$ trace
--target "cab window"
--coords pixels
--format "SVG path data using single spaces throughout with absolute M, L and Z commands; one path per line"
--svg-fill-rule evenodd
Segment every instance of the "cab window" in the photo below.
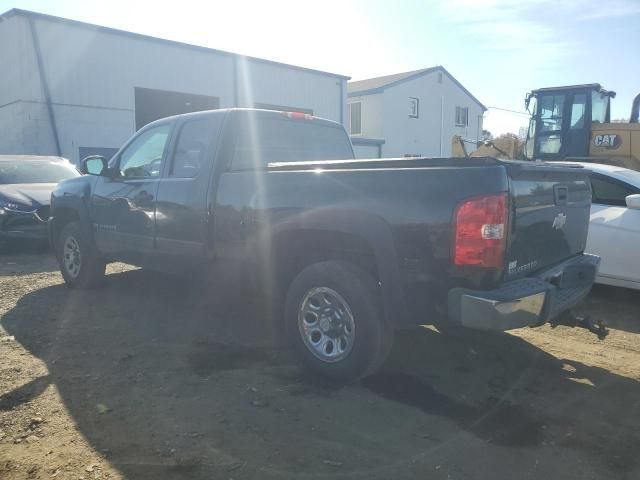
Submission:
M 563 95 L 546 95 L 541 97 L 539 101 L 540 109 L 541 132 L 561 131 L 562 127 L 563 116 L 565 96 Z
M 211 122 L 205 119 L 193 120 L 184 124 L 180 131 L 177 142 L 169 176 L 176 178 L 194 178 L 197 176 L 204 164 L 211 136 Z
M 537 151 L 541 154 L 552 155 L 558 154 L 562 147 L 562 138 L 561 134 L 563 122 L 563 118 L 565 103 L 565 95 L 543 95 L 538 100 L 539 122 L 539 132 L 535 139 Z
M 609 97 L 600 93 L 601 92 L 592 91 L 592 123 L 607 123 L 607 113 L 609 101 Z
M 171 130 L 171 125 L 163 124 L 144 131 L 127 146 L 121 153 L 119 157 L 119 167 L 122 177 L 127 178 L 137 178 L 160 177 L 162 162 Z
M 571 111 L 571 118 L 570 127 L 572 130 L 583 129 L 585 126 L 586 98 L 586 94 L 574 94 L 573 101 Z
M 232 166 L 234 170 L 241 170 L 261 168 L 265 167 L 272 162 L 282 162 L 353 159 L 353 153 L 349 139 L 344 130 L 340 127 L 307 120 L 291 120 L 281 116 L 266 116 L 258 117 L 259 121 L 247 123 L 245 128 L 240 128 L 234 150 Z

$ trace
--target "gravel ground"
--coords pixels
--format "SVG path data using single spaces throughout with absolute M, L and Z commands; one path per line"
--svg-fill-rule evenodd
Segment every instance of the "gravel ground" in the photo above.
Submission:
M 250 292 L 230 292 L 216 285 L 203 294 L 187 281 L 113 264 L 102 289 L 81 293 L 65 288 L 52 257 L 38 252 L 0 253 L 0 479 L 239 479 L 306 478 L 393 479 L 416 478 L 445 479 L 640 479 L 640 292 L 597 287 L 582 308 L 606 319 L 613 331 L 604 342 L 586 331 L 562 327 L 518 330 L 506 335 L 463 331 L 442 333 L 427 327 L 398 334 L 391 356 L 379 373 L 355 385 L 340 387 L 325 383 L 303 371 L 282 347 L 278 330 L 271 326 Z

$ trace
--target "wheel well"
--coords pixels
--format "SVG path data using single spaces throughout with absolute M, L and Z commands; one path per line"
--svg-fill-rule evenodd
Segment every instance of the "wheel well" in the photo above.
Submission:
M 273 257 L 275 269 L 277 275 L 276 280 L 281 287 L 286 289 L 297 274 L 309 265 L 323 261 L 334 260 L 344 261 L 357 266 L 371 274 L 375 280 L 379 279 L 377 262 L 372 248 L 363 238 L 353 234 L 320 230 L 301 230 L 282 235 L 274 240 L 273 247 Z
M 69 208 L 63 208 L 55 210 L 54 232 L 54 241 L 56 241 L 60 233 L 65 226 L 69 223 L 75 221 L 79 221 L 80 217 L 77 211 L 73 209 Z

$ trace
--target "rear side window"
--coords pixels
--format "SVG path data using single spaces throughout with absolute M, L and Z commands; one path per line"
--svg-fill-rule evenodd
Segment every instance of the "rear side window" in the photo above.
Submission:
M 592 203 L 596 204 L 612 206 L 626 206 L 626 196 L 634 194 L 640 193 L 640 189 L 635 188 L 625 183 L 615 180 L 606 178 L 598 175 L 594 175 L 591 180 L 592 190 Z
M 214 126 L 210 119 L 198 119 L 186 122 L 181 128 L 176 145 L 172 164 L 169 176 L 176 178 L 196 178 L 207 160 L 208 148 L 216 132 Z
M 313 120 L 281 118 L 270 116 L 264 117 L 241 117 L 238 127 L 238 135 L 235 145 L 232 164 L 233 170 L 242 170 L 266 167 L 270 162 L 282 162 L 353 159 L 353 153 L 348 137 L 342 128 L 318 122 Z

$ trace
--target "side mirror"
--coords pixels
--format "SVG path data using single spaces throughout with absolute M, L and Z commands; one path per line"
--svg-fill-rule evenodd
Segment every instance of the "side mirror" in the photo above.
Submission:
M 97 175 L 103 175 L 107 171 L 108 167 L 108 162 L 106 158 L 102 156 L 98 155 L 93 155 L 84 158 L 81 163 L 80 171 L 84 174 Z
M 625 199 L 627 207 L 631 209 L 639 209 L 640 211 L 640 194 L 633 194 L 631 195 L 627 195 Z

